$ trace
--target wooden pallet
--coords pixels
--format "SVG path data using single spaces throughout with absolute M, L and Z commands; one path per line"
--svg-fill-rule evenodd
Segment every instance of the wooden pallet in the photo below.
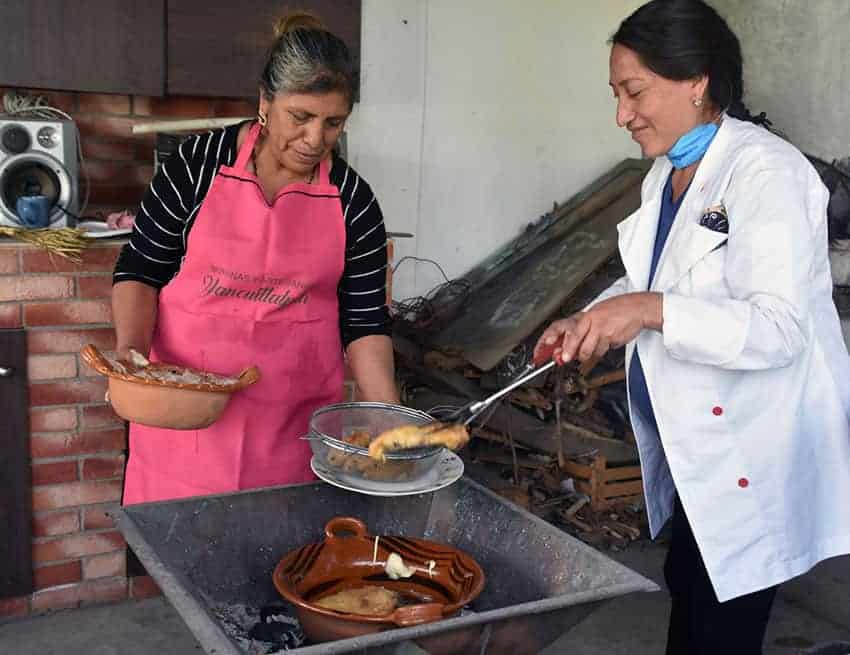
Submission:
M 606 510 L 618 503 L 640 501 L 643 496 L 643 486 L 640 465 L 635 464 L 611 466 L 603 455 L 596 454 L 590 465 L 567 460 L 562 467 L 564 472 L 574 478 L 576 490 L 587 495 L 590 499 L 591 508 L 595 511 Z

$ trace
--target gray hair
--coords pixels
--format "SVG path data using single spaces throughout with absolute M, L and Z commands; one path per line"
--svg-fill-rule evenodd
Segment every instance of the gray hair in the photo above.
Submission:
M 348 99 L 350 109 L 355 99 L 356 75 L 350 52 L 342 40 L 326 30 L 319 19 L 307 12 L 296 12 L 278 21 L 275 30 L 276 38 L 269 52 L 260 82 L 262 91 L 270 101 L 277 93 L 327 93 L 335 91 L 342 92 Z

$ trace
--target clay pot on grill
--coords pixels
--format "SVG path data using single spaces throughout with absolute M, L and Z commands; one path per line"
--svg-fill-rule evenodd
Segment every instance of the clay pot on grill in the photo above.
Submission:
M 108 399 L 117 415 L 128 421 L 148 426 L 181 430 L 201 429 L 209 426 L 221 416 L 233 393 L 245 388 L 259 380 L 259 370 L 254 366 L 240 373 L 238 383 L 226 385 L 205 383 L 201 384 L 176 383 L 135 377 L 131 374 L 115 370 L 110 363 L 94 345 L 88 344 L 81 352 L 82 359 L 92 368 L 108 378 Z M 170 368 L 170 364 L 152 363 L 146 369 Z
M 454 547 L 420 539 L 396 536 L 380 536 L 374 560 L 375 537 L 367 533 L 366 525 L 355 517 L 337 517 L 326 523 L 324 542 L 304 546 L 285 555 L 274 570 L 273 581 L 280 594 L 295 607 L 305 635 L 314 642 L 331 641 L 430 622 L 450 617 L 478 597 L 484 587 L 485 577 L 479 565 L 470 556 Z M 387 615 L 373 616 L 342 613 L 316 606 L 314 602 L 341 591 L 370 585 L 379 586 L 399 593 L 403 604 Z M 400 555 L 407 567 L 416 569 L 412 577 L 392 580 L 385 574 L 385 564 L 391 552 Z

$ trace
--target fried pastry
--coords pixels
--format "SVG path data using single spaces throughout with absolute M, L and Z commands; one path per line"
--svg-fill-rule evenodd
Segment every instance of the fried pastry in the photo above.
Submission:
M 415 469 L 415 463 L 406 461 L 381 462 L 364 455 L 352 454 L 334 449 L 329 449 L 326 456 L 327 463 L 343 473 L 357 475 L 373 481 L 404 481 L 409 480 Z
M 367 430 L 356 430 L 343 437 L 342 436 L 342 441 L 362 448 L 367 448 L 372 438 L 372 434 Z
M 453 450 L 457 450 L 469 441 L 469 434 L 465 426 L 458 424 L 446 424 L 437 422 L 426 425 L 406 425 L 388 430 L 378 435 L 369 445 L 369 454 L 372 459 L 384 460 L 386 452 L 426 446 L 439 445 Z
M 372 616 L 381 616 L 389 614 L 395 610 L 399 603 L 399 595 L 395 592 L 380 586 L 367 586 L 342 591 L 323 598 L 313 603 L 319 607 L 345 613 Z

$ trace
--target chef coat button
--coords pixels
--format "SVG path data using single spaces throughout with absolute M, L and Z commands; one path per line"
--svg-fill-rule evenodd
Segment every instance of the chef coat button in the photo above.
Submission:
M 723 413 L 723 408 L 719 406 L 715 406 L 712 410 L 712 413 L 716 416 L 721 416 Z
M 738 481 L 738 486 L 741 488 L 747 488 L 749 484 L 749 482 L 747 478 L 746 478 L 741 477 Z

